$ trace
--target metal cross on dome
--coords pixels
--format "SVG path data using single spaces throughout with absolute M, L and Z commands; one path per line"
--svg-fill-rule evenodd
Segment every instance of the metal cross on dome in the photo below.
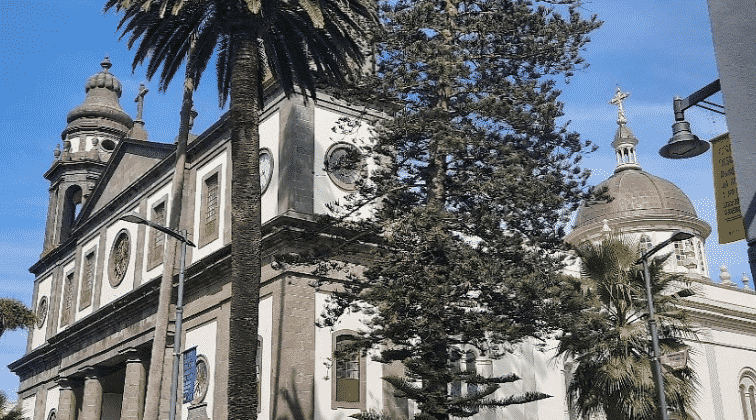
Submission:
M 623 124 L 627 122 L 627 121 L 623 105 L 623 101 L 627 99 L 631 95 L 626 92 L 622 92 L 620 87 L 617 86 L 615 95 L 608 103 L 613 105 L 618 106 L 617 117 L 617 124 Z

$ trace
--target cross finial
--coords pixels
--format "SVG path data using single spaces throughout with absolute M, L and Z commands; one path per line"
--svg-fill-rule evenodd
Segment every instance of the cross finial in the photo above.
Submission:
M 143 83 L 140 86 L 138 94 L 134 101 L 137 103 L 137 120 L 142 120 L 143 114 L 144 101 L 144 97 L 148 92 L 148 90 Z
M 623 105 L 623 101 L 627 99 L 631 95 L 626 92 L 622 92 L 619 86 L 617 86 L 615 95 L 608 103 L 613 105 L 618 106 L 617 117 L 617 124 L 623 124 L 627 122 L 627 121 Z

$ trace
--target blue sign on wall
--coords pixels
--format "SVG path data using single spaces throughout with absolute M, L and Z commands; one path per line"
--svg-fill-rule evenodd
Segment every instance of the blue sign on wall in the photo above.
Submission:
M 183 403 L 191 403 L 194 396 L 194 391 L 197 373 L 196 368 L 196 347 L 194 347 L 184 351 L 183 356 L 184 364 L 184 378 Z

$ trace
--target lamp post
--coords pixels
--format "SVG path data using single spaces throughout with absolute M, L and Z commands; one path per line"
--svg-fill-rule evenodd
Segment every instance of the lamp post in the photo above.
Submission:
M 188 232 L 184 230 L 175 230 L 152 222 L 135 213 L 131 213 L 123 216 L 119 219 L 128 222 L 146 225 L 166 234 L 182 243 L 179 266 L 179 278 L 177 296 L 173 363 L 170 404 L 169 420 L 175 420 L 176 414 L 180 358 L 182 342 L 183 295 L 185 271 L 185 263 L 187 246 L 196 247 L 187 237 Z
M 662 368 L 660 358 L 660 353 L 657 328 L 656 324 L 654 310 L 649 268 L 648 263 L 648 259 L 661 249 L 673 242 L 688 239 L 695 236 L 691 233 L 680 231 L 673 234 L 669 239 L 660 243 L 644 254 L 634 264 L 642 264 L 648 304 L 649 316 L 648 326 L 651 333 L 653 353 L 654 369 L 653 371 L 657 389 L 660 415 L 660 419 L 665 420 L 669 420 L 665 395 Z

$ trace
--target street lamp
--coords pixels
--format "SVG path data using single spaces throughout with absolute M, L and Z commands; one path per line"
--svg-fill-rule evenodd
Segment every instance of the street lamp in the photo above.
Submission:
M 660 360 L 660 353 L 657 328 L 655 319 L 649 269 L 648 263 L 648 259 L 657 252 L 671 243 L 688 239 L 694 236 L 691 232 L 676 231 L 669 239 L 660 243 L 641 256 L 634 264 L 642 264 L 648 304 L 649 316 L 648 325 L 652 339 L 654 370 L 654 376 L 656 384 L 659 402 L 660 419 L 665 420 L 669 420 L 665 395 L 661 361 Z M 690 296 L 690 292 L 684 292 L 686 296 Z
M 684 111 L 693 106 L 698 106 L 716 113 L 725 114 L 722 111 L 704 106 L 699 103 L 703 103 L 715 107 L 721 107 L 721 105 L 705 101 L 707 98 L 721 90 L 720 81 L 715 79 L 715 81 L 695 92 L 686 98 L 675 97 L 673 101 L 673 108 L 675 116 L 675 122 L 672 126 L 673 135 L 667 144 L 660 149 L 659 153 L 662 157 L 673 159 L 691 158 L 705 153 L 710 147 L 709 143 L 700 139 L 691 133 L 689 122 L 685 121 L 684 115 Z
M 187 246 L 197 246 L 187 238 L 188 231 L 182 230 L 175 230 L 152 222 L 135 213 L 131 213 L 123 216 L 119 219 L 128 222 L 146 225 L 166 234 L 180 241 L 182 245 L 181 247 L 178 290 L 177 295 L 174 348 L 173 363 L 170 404 L 169 420 L 175 420 L 176 415 L 179 370 L 181 346 L 183 307 L 183 296 L 185 269 L 185 262 Z

